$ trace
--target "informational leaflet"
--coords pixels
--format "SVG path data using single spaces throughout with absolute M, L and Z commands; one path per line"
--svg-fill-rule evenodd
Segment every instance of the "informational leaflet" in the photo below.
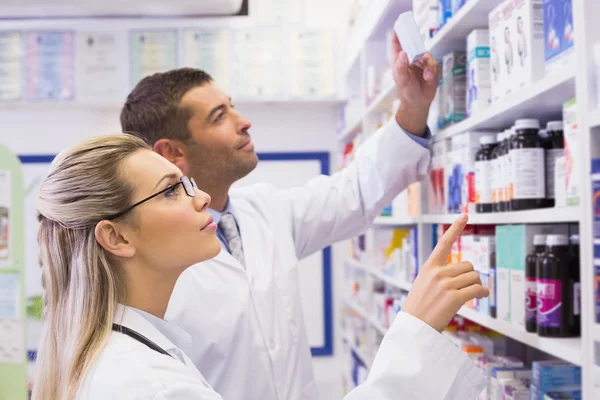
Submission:
M 201 69 L 210 74 L 216 84 L 225 91 L 229 92 L 230 88 L 232 51 L 232 39 L 231 31 L 226 29 L 202 30 L 192 29 L 188 29 L 183 31 L 184 43 L 184 66 Z
M 74 64 L 74 31 L 42 31 L 25 33 L 26 58 L 25 65 L 26 92 L 25 99 L 33 101 L 56 100 L 69 100 L 74 98 L 74 81 L 75 77 Z
M 131 75 L 131 87 L 133 88 L 140 80 L 149 75 L 159 72 L 163 72 L 177 68 L 177 34 L 176 30 L 154 30 L 150 31 L 133 31 L 130 35 L 130 53 Z
M 0 271 L 0 320 L 5 319 L 16 319 L 20 318 L 19 297 L 20 299 L 20 275 L 18 272 L 8 271 Z
M 280 97 L 284 95 L 283 85 L 284 69 L 282 59 L 282 45 L 281 30 L 277 28 L 256 28 L 252 29 L 236 31 L 235 46 L 235 58 L 234 62 L 236 83 L 236 95 L 243 98 Z
M 123 98 L 127 91 L 126 85 L 127 81 L 124 77 L 127 73 L 120 55 L 121 45 L 125 40 L 119 41 L 123 36 L 113 32 L 77 32 L 76 46 L 77 68 L 77 95 L 79 101 L 109 101 Z
M 11 213 L 12 185 L 11 187 L 11 172 L 7 170 L 0 170 L 0 268 L 6 267 L 10 267 L 10 247 L 12 238 L 10 221 Z
M 24 325 L 22 321 L 17 319 L 0 319 L 0 336 L 3 340 L 0 340 L 0 364 L 20 364 L 25 363 L 26 359 Z
M 24 46 L 22 35 L 18 32 L 0 32 L 0 101 L 8 101 L 21 100 L 23 93 L 23 68 Z
M 291 95 L 303 97 L 323 97 L 334 96 L 336 91 L 335 57 L 333 32 L 330 30 L 294 30 L 290 35 L 290 47 Z

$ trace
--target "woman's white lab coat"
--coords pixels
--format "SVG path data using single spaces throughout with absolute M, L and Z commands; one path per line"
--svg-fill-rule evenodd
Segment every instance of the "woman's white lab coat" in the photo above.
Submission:
M 115 322 L 135 331 L 167 351 L 172 357 L 160 353 L 122 333 L 112 332 L 109 341 L 83 381 L 78 393 L 79 400 L 221 400 L 221 396 L 212 389 L 182 350 L 189 345 L 190 337 L 178 328 L 145 312 L 120 305 Z M 347 395 L 344 400 L 473 400 L 482 392 L 485 382 L 482 373 L 467 356 L 432 328 L 409 314 L 399 313 L 382 343 L 366 382 Z
M 227 400 L 316 400 L 319 395 L 315 379 L 300 295 L 298 268 L 300 260 L 336 242 L 361 234 L 381 211 L 408 185 L 421 179 L 428 171 L 430 152 L 407 135 L 393 118 L 361 145 L 353 162 L 335 175 L 317 177 L 304 186 L 289 190 L 278 190 L 271 185 L 259 184 L 229 191 L 229 206 L 239 226 L 245 258 L 245 267 L 226 251 L 221 251 L 217 257 L 188 268 L 177 281 L 165 318 L 190 334 L 193 342 L 189 356 L 211 385 Z M 440 367 L 430 378 L 451 379 L 446 370 Z M 441 388 L 437 396 L 422 398 L 426 400 L 442 399 L 446 389 Z M 470 400 L 459 396 L 457 400 Z
M 119 305 L 114 322 L 130 329 L 144 336 L 169 353 L 171 357 L 151 349 L 146 345 L 122 333 L 112 332 L 106 345 L 82 382 L 77 398 L 83 400 L 169 400 L 182 399 L 221 400 L 220 396 L 213 390 L 183 351 L 189 347 L 190 336 L 176 326 L 143 311 Z

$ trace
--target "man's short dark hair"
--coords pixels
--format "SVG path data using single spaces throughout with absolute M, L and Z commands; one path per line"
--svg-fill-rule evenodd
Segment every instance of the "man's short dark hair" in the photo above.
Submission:
M 181 107 L 181 99 L 189 90 L 207 83 L 212 82 L 211 76 L 202 70 L 190 68 L 182 68 L 162 73 L 157 73 L 142 79 L 128 96 L 126 102 L 121 111 L 120 119 L 122 131 L 131 133 L 143 139 L 152 146 L 160 139 L 165 138 L 186 141 L 190 138 L 190 133 L 187 125 L 191 116 L 191 110 Z

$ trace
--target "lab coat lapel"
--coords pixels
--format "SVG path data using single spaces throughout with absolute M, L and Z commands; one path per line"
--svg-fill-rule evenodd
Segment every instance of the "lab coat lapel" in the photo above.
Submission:
M 264 220 L 256 215 L 259 211 L 257 208 L 251 206 L 251 204 L 246 202 L 235 203 L 235 215 L 240 232 L 243 247 L 247 273 L 257 274 L 259 271 L 264 273 L 264 266 L 271 265 L 267 260 L 272 252 L 273 235 L 270 229 L 266 229 L 260 222 Z
M 212 261 L 219 263 L 227 267 L 236 269 L 243 272 L 245 270 L 243 266 L 226 250 L 222 248 L 220 252 Z

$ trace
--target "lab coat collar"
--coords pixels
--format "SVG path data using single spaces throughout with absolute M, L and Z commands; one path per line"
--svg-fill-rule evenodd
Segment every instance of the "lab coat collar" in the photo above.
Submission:
M 216 224 L 218 225 L 220 221 L 221 217 L 224 213 L 231 213 L 235 218 L 234 209 L 231 202 L 229 198 L 228 199 L 226 205 L 223 211 L 222 212 L 209 208 L 208 211 L 212 216 L 215 223 Z
M 191 336 L 178 327 L 166 321 L 148 313 L 138 309 L 118 304 L 114 322 L 131 329 L 144 336 L 153 342 L 167 352 L 179 349 L 185 353 L 189 353 L 191 346 Z

